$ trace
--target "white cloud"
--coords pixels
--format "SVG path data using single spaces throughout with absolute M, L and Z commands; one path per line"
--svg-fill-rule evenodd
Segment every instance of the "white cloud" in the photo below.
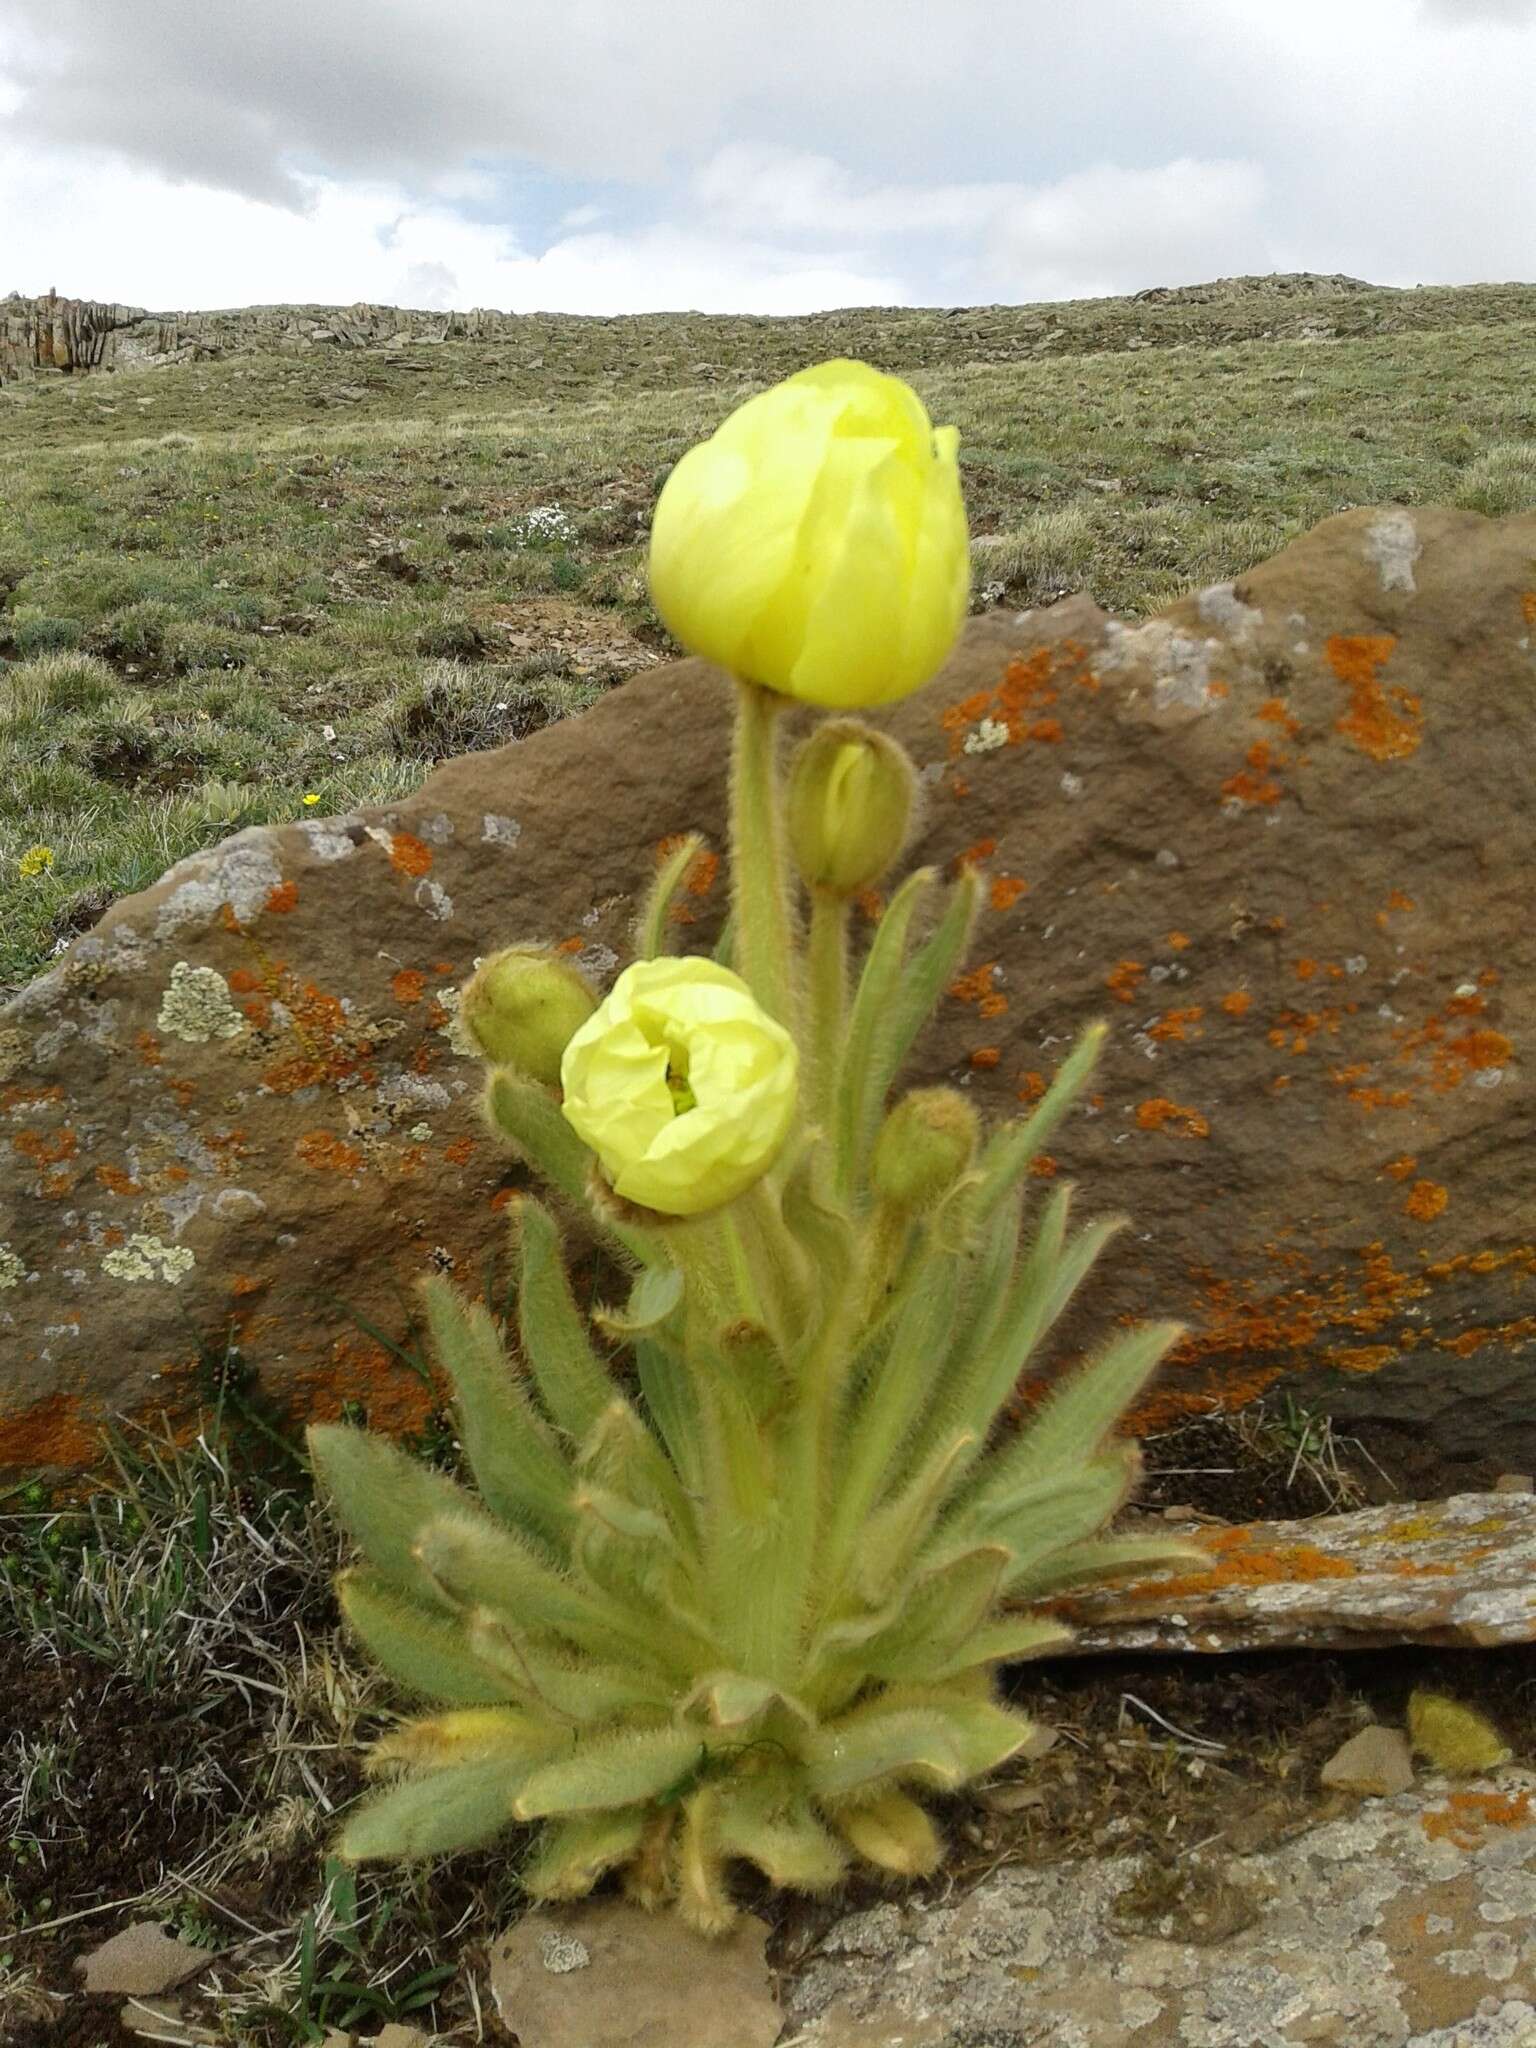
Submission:
M 846 303 L 899 303 L 908 293 L 896 271 L 863 268 L 836 255 L 660 225 L 629 235 L 568 232 L 539 254 L 524 251 L 505 227 L 468 220 L 445 205 L 416 202 L 395 186 L 306 178 L 301 211 L 66 153 L 48 154 L 0 149 L 0 218 L 9 224 L 0 289 L 43 290 L 49 286 L 162 310 L 277 302 L 344 303 L 359 299 L 436 308 L 475 306 L 604 314 L 650 308 L 789 313 Z
M 743 232 L 876 241 L 925 235 L 945 238 L 953 265 L 967 270 L 973 291 L 1022 298 L 1083 296 L 1135 289 L 1155 282 L 1188 281 L 1229 269 L 1265 269 L 1266 237 L 1260 216 L 1267 182 L 1259 165 L 1245 161 L 1182 159 L 1140 170 L 1102 164 L 1039 184 L 999 181 L 924 185 L 859 181 L 830 157 L 734 144 L 718 152 L 697 170 L 691 190 L 708 215 Z

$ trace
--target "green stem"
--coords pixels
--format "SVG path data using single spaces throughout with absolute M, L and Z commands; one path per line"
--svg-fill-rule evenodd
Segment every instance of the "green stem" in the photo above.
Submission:
M 811 1062 L 811 1096 L 814 1120 L 831 1135 L 835 1130 L 837 1080 L 847 1007 L 849 905 L 846 898 L 817 888 L 813 892 L 807 963 Z
M 785 840 L 777 777 L 777 719 L 784 701 L 774 693 L 737 678 L 737 720 L 731 788 L 731 856 L 736 927 L 735 940 L 739 969 L 766 1011 L 789 1029 L 794 1029 L 793 949 Z
M 767 1327 L 765 1312 L 738 1217 L 729 1205 L 719 1212 L 721 1231 L 730 1266 L 732 1278 L 742 1314 L 761 1327 Z

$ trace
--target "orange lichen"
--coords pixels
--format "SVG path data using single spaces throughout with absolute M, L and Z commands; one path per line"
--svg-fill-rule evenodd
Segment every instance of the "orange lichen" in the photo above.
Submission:
M 296 1143 L 296 1153 L 303 1163 L 315 1169 L 349 1174 L 362 1164 L 362 1153 L 330 1131 L 313 1130 L 302 1135 Z
M 1507 1793 L 1464 1791 L 1451 1793 L 1445 1807 L 1421 1816 L 1422 1830 L 1429 1839 L 1449 1841 L 1462 1850 L 1473 1850 L 1479 1846 L 1490 1829 L 1524 1827 L 1532 1823 L 1532 1793 L 1528 1790 Z
M 1146 1584 L 1145 1591 L 1161 1600 L 1197 1596 L 1228 1588 L 1244 1588 L 1358 1578 L 1359 1567 L 1308 1542 L 1267 1545 L 1255 1529 L 1238 1527 L 1203 1530 L 1200 1540 L 1211 1556 L 1210 1567 L 1159 1578 Z M 1127 1590 L 1134 1597 L 1135 1586 Z
M 420 1001 L 425 991 L 427 976 L 421 971 L 402 968 L 391 978 L 391 989 L 396 1001 L 405 1006 L 411 1006 Z
M 1395 1180 L 1404 1180 L 1417 1168 L 1417 1159 L 1411 1156 L 1403 1155 L 1387 1163 L 1383 1169 L 1384 1173 Z
M 400 873 L 415 878 L 423 877 L 431 871 L 434 858 L 430 847 L 418 837 L 407 832 L 399 832 L 392 835 L 389 848 L 389 858 L 392 866 Z
M 98 1183 L 110 1193 L 124 1197 L 137 1196 L 143 1192 L 142 1185 L 124 1170 L 106 1164 L 95 1167 L 95 1177 Z
M 1128 1004 L 1134 1001 L 1137 990 L 1147 971 L 1142 962 L 1122 958 L 1105 978 L 1105 985 L 1117 1001 Z
M 446 1144 L 443 1149 L 443 1157 L 450 1163 L 460 1167 L 467 1164 L 473 1155 L 475 1148 L 475 1139 L 467 1136 Z
M 884 900 L 881 892 L 871 886 L 857 892 L 853 900 L 862 915 L 871 923 L 878 923 L 884 912 Z
M 1378 675 L 1397 645 L 1394 635 L 1334 635 L 1327 642 L 1327 655 L 1336 676 L 1350 691 L 1350 705 L 1335 722 L 1335 729 L 1360 751 L 1380 762 L 1409 758 L 1422 743 L 1421 701 L 1400 688 L 1384 689 Z
M 151 1067 L 157 1067 L 162 1064 L 163 1056 L 159 1039 L 153 1032 L 145 1029 L 137 1032 L 134 1043 L 142 1064 Z
M 956 855 L 955 866 L 958 872 L 968 867 L 981 865 L 991 858 L 997 850 L 997 840 L 993 837 L 983 837 Z
M 1055 663 L 1052 649 L 1043 647 L 1028 657 L 1018 657 L 1011 661 L 996 689 L 977 691 L 945 708 L 938 722 L 947 735 L 950 756 L 962 753 L 968 730 L 986 719 L 1005 727 L 1008 745 L 1019 745 L 1028 737 L 1048 743 L 1061 737 L 1061 726 L 1056 718 L 1040 718 L 1039 712 L 1057 702 L 1059 693 L 1052 679 Z
M 969 1063 L 974 1069 L 985 1070 L 994 1068 L 1000 1063 L 1001 1053 L 1000 1048 L 996 1046 L 982 1046 L 972 1050 L 969 1056 Z
M 298 905 L 298 888 L 295 882 L 288 880 L 274 885 L 267 893 L 264 907 L 270 914 L 285 914 L 292 912 Z
M 1046 718 L 1035 721 L 1029 728 L 1029 737 L 1037 742 L 1049 744 L 1059 743 L 1064 738 L 1064 732 L 1061 722 L 1054 718 Z
M 1058 1171 L 1058 1162 L 1051 1154 L 1040 1154 L 1030 1164 L 1029 1171 L 1032 1176 L 1043 1179 L 1055 1177 Z
M 1318 971 L 1318 961 L 1309 957 L 1303 957 L 1295 962 L 1293 972 L 1298 980 L 1305 981 L 1315 978 Z
M 991 994 L 998 963 L 994 960 L 985 962 L 970 971 L 959 976 L 949 985 L 948 993 L 958 1001 L 968 1004 L 978 1004 Z
M 1016 1091 L 1017 1099 L 1027 1104 L 1039 1101 L 1047 1091 L 1047 1083 L 1043 1074 L 1037 1071 L 1029 1070 L 1022 1075 Z
M 78 1155 L 78 1139 L 72 1127 L 67 1124 L 51 1133 L 28 1129 L 12 1137 L 12 1150 L 39 1167 L 53 1166 Z
M 1181 931 L 1172 931 L 1165 935 L 1165 944 L 1174 951 L 1184 951 L 1193 943 L 1190 935 Z
M 999 875 L 993 879 L 990 889 L 990 906 L 994 911 L 1003 912 L 1009 910 L 1028 889 L 1030 885 L 1022 878 L 1006 875 Z
M 1282 785 L 1274 779 L 1274 771 L 1283 764 L 1266 741 L 1257 741 L 1250 747 L 1246 756 L 1246 767 L 1226 779 L 1220 786 L 1223 799 L 1257 807 L 1271 807 L 1278 804 L 1283 793 Z
M 267 1283 L 254 1276 L 243 1274 L 236 1274 L 230 1286 L 230 1293 L 238 1298 L 244 1298 L 259 1291 Z
M 1246 1014 L 1252 1005 L 1253 998 L 1248 991 L 1238 990 L 1229 993 L 1221 999 L 1220 1007 L 1227 1014 L 1234 1017 L 1240 1017 Z
M 1420 1179 L 1413 1184 L 1403 1204 L 1404 1212 L 1416 1220 L 1427 1221 L 1441 1214 L 1448 1207 L 1449 1196 L 1446 1187 L 1426 1179 Z
M 1140 1103 L 1136 1110 L 1136 1122 L 1141 1129 L 1149 1131 L 1167 1130 L 1171 1135 L 1203 1139 L 1208 1136 L 1210 1127 L 1208 1119 L 1196 1109 L 1178 1105 L 1167 1098 L 1151 1098 Z
M 27 1470 L 40 1467 L 84 1468 L 97 1462 L 103 1454 L 105 1418 L 88 1411 L 78 1396 L 63 1391 L 50 1393 L 22 1410 L 0 1416 L 0 1469 Z
M 978 1016 L 989 1020 L 1007 1012 L 1009 1005 L 1008 998 L 1000 993 L 993 993 L 982 998 L 978 1006 Z
M 1301 722 L 1293 715 L 1284 699 L 1272 696 L 1259 706 L 1256 715 L 1260 720 L 1275 726 L 1289 738 L 1296 738 L 1301 732 Z
M 1203 1032 L 1199 1027 L 1204 1014 L 1203 1005 L 1195 1005 L 1168 1011 L 1148 1027 L 1148 1035 L 1155 1040 L 1182 1042 L 1203 1036 Z
M 1525 623 L 1536 628 L 1536 591 L 1522 593 L 1521 599 L 1522 613 Z

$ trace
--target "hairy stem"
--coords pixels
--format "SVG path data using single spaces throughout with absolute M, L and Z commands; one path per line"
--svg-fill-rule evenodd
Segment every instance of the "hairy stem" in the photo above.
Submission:
M 809 1014 L 812 1118 L 822 1129 L 830 1131 L 835 1128 L 837 1075 L 847 1007 L 849 905 L 845 898 L 820 889 L 813 891 L 807 963 Z
M 792 933 L 785 838 L 777 775 L 778 717 L 783 701 L 772 692 L 738 678 L 736 738 L 731 781 L 731 855 L 737 967 L 766 1011 L 791 1030 L 796 1022 Z

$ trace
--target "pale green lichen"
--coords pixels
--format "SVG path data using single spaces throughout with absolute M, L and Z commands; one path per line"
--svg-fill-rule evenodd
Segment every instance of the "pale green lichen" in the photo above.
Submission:
M 0 1292 L 19 1286 L 26 1275 L 26 1266 L 20 1257 L 8 1243 L 0 1243 Z
M 168 1245 L 159 1239 L 144 1233 L 135 1233 L 122 1245 L 107 1252 L 102 1260 L 102 1271 L 111 1277 L 130 1281 L 160 1280 L 176 1285 L 195 1265 L 194 1253 L 184 1246 Z
M 212 968 L 179 961 L 172 966 L 170 985 L 163 996 L 158 1019 L 161 1031 L 194 1045 L 236 1037 L 247 1027 L 244 1019 L 233 1003 L 226 978 Z
M 0 1029 L 0 1083 L 8 1082 L 25 1064 L 28 1047 L 27 1040 L 22 1032 L 13 1028 Z
M 451 986 L 438 991 L 438 1003 L 448 1014 L 445 1022 L 437 1027 L 439 1035 L 443 1037 L 452 1051 L 462 1057 L 475 1059 L 480 1057 L 480 1049 L 470 1037 L 460 1014 L 462 991 L 459 987 Z M 474 964 L 477 968 L 481 962 L 477 959 Z

